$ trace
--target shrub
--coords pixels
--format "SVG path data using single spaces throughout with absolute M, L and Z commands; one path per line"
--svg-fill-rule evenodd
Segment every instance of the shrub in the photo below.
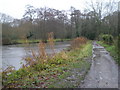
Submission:
M 7 45 L 11 44 L 11 39 L 9 38 L 3 38 L 2 40 L 2 44 L 5 45 Z
M 80 48 L 81 45 L 86 43 L 87 41 L 87 39 L 83 37 L 78 37 L 76 38 L 72 41 L 71 46 L 72 49 L 79 48 Z
M 102 40 L 106 43 L 110 45 L 113 43 L 113 36 L 108 34 L 100 34 L 99 36 L 99 40 Z
M 114 41 L 115 48 L 118 59 L 118 63 L 120 66 L 120 34 L 119 37 L 118 35 Z

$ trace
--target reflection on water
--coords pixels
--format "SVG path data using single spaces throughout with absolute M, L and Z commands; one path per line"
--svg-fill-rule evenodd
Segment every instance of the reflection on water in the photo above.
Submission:
M 2 55 L 1 54 L 0 56 L 2 56 L 2 68 L 5 69 L 7 66 L 12 65 L 14 66 L 17 71 L 21 66 L 23 62 L 24 63 L 25 63 L 24 60 L 22 60 L 26 55 L 25 47 L 22 45 L 8 45 L 6 46 L 2 46 Z M 56 42 L 55 47 L 55 52 L 57 53 L 71 45 L 68 43 L 70 42 Z M 37 51 L 38 49 L 37 44 L 32 44 L 30 45 L 33 50 Z M 48 54 L 52 53 L 51 48 L 50 50 L 48 46 L 46 49 L 46 51 Z M 28 53 L 30 52 L 28 51 L 27 51 Z

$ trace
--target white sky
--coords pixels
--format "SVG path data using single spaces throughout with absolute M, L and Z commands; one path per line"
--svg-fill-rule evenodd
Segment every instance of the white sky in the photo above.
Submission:
M 77 9 L 83 10 L 83 9 L 85 6 L 85 0 L 0 0 L 0 12 L 3 13 L 7 14 L 15 18 L 19 18 L 18 19 L 22 18 L 23 15 L 25 11 L 25 6 L 28 5 L 28 4 L 33 6 L 37 8 L 47 6 L 45 7 L 54 8 L 60 10 L 69 10 L 71 6 L 75 7 Z M 87 0 L 87 1 L 91 1 L 92 0 Z M 103 1 L 107 1 L 109 0 L 105 0 Z M 94 1 L 96 0 L 93 0 Z

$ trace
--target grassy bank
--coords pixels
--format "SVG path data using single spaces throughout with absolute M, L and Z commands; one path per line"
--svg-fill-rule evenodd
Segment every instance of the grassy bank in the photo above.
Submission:
M 23 44 L 27 41 L 22 39 L 20 40 L 21 39 L 17 40 L 9 40 L 3 41 L 2 45 L 3 44 L 4 45 L 8 45 L 19 44 Z M 38 39 L 34 40 L 36 39 L 28 39 L 27 42 L 30 43 L 38 43 L 42 40 Z M 66 41 L 70 41 L 72 39 L 54 39 L 55 42 L 61 42 Z M 47 41 L 49 40 L 45 41 L 45 42 L 49 42 Z
M 85 59 L 86 58 L 91 56 L 92 54 L 92 46 L 90 41 L 86 42 L 88 43 L 82 45 L 78 48 L 65 51 L 63 51 L 55 55 L 54 57 L 44 61 L 41 61 L 37 62 L 30 66 L 26 67 L 24 67 L 16 71 L 14 70 L 8 69 L 8 71 L 7 72 L 3 72 L 2 76 L 3 80 L 3 84 L 4 88 L 32 88 L 39 88 L 56 87 L 77 87 L 77 86 L 84 77 L 85 73 L 86 74 L 90 67 L 90 63 L 89 60 Z M 76 71 L 73 70 L 79 70 L 76 72 L 81 72 L 81 74 L 84 70 L 84 73 L 83 74 L 78 76 L 79 81 L 78 81 L 72 85 L 71 86 L 72 82 L 71 84 L 68 79 L 68 83 L 67 81 L 66 85 L 57 83 L 60 81 L 64 81 L 62 80 L 67 77 L 72 75 L 72 73 Z M 27 58 L 27 60 L 31 60 L 31 58 Z M 33 52 L 33 56 L 37 59 L 34 54 Z
M 113 44 L 109 45 L 101 41 L 97 41 L 97 43 L 106 48 L 107 51 L 111 53 L 110 54 L 119 65 L 120 65 L 120 63 L 118 61 L 118 52 L 116 51 L 118 51 L 116 46 Z

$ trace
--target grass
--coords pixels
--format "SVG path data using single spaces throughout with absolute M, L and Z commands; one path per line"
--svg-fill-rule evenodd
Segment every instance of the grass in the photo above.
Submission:
M 13 40 L 13 43 L 24 44 L 25 40 Z M 29 43 L 39 43 L 40 40 L 38 39 L 36 40 L 28 40 Z
M 101 41 L 97 41 L 97 43 L 106 48 L 107 51 L 111 53 L 110 54 L 119 65 L 120 65 L 120 63 L 118 63 L 118 55 L 116 47 L 114 44 L 109 45 Z
M 14 44 L 24 44 L 25 42 L 25 40 L 23 39 L 20 39 L 16 40 L 11 40 L 9 43 L 5 44 L 3 42 L 3 45 L 8 45 L 11 44 L 9 45 Z M 42 40 L 38 39 L 30 39 L 29 38 L 28 43 L 38 43 Z M 70 41 L 72 39 L 54 39 L 55 42 L 61 42 L 66 41 Z M 48 40 L 47 41 L 48 43 Z
M 4 88 L 39 88 L 55 87 L 59 87 L 57 86 L 63 87 L 68 87 L 69 84 L 69 87 L 77 87 L 77 86 L 84 77 L 85 73 L 89 70 L 90 66 L 90 63 L 86 60 L 83 59 L 92 55 L 92 46 L 90 41 L 87 42 L 79 47 L 79 48 L 72 49 L 69 51 L 63 51 L 57 54 L 55 54 L 55 56 L 51 58 L 47 58 L 45 62 L 44 61 L 41 63 L 42 58 L 41 60 L 40 58 L 33 55 L 33 61 L 34 59 L 39 60 L 36 62 L 31 64 L 31 61 L 30 63 L 27 67 L 25 66 L 16 71 L 11 68 L 10 70 L 11 72 L 6 74 L 6 72 L 3 72 L 2 75 L 3 81 L 2 81 Z M 57 82 L 62 81 L 63 81 L 63 79 L 67 77 L 72 75 L 74 71 L 74 69 L 78 71 L 76 72 L 80 72 L 84 71 L 84 74 L 82 75 L 77 76 L 77 79 L 80 79 L 72 86 L 71 84 L 73 83 L 68 82 L 65 84 L 64 82 L 63 85 L 64 86 L 59 86 L 62 85 Z M 28 60 L 29 62 L 32 58 L 28 58 Z M 34 52 L 32 53 L 34 54 Z

